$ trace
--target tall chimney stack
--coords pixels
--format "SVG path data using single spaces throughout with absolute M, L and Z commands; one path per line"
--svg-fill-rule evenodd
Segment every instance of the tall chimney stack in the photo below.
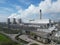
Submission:
M 9 17 L 7 21 L 8 25 L 8 28 L 10 28 L 10 23 L 11 25 L 10 19 Z
M 40 8 L 40 19 L 42 19 L 42 12 Z
M 21 18 L 18 20 L 20 24 L 21 22 L 22 24 L 22 19 Z
M 7 23 L 10 24 L 11 24 L 10 19 L 11 18 L 8 18 Z
M 17 19 L 13 18 L 13 24 L 17 24 L 16 20 Z

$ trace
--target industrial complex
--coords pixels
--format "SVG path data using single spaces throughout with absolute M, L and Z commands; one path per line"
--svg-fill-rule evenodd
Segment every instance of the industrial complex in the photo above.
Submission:
M 47 44 L 51 43 L 53 40 L 53 42 L 58 39 L 59 41 L 58 37 L 59 39 L 59 35 L 57 35 L 57 34 L 59 30 L 57 28 L 58 24 L 56 24 L 53 20 L 49 19 L 43 19 L 42 16 L 42 11 L 40 9 L 40 19 L 38 20 L 30 20 L 26 22 L 25 22 L 20 18 L 17 23 L 16 18 L 13 18 L 13 22 L 10 21 L 10 19 L 9 17 L 7 23 L 8 21 L 7 25 L 8 23 L 8 28 L 13 29 L 19 29 L 23 32 L 20 32 L 24 35 L 29 36 L 27 37 L 37 41 Z M 21 38 L 21 39 L 26 41 L 29 42 L 29 41 L 26 40 L 20 37 L 18 38 Z

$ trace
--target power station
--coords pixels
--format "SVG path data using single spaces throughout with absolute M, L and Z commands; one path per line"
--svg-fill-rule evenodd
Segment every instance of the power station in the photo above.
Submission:
M 10 23 L 10 19 L 8 19 L 8 24 L 11 24 L 10 26 L 12 27 L 9 27 L 13 29 L 13 27 L 14 27 L 23 31 L 21 32 L 25 32 L 24 33 L 29 35 L 29 37 L 31 32 L 35 34 L 37 36 L 33 36 L 29 38 L 35 39 L 44 43 L 50 43 L 51 42 L 51 38 L 50 38 L 51 36 L 53 41 L 53 36 L 52 38 L 53 33 L 51 32 L 57 31 L 57 28 L 55 26 L 54 21 L 53 21 L 49 19 L 42 19 L 42 11 L 40 9 L 40 19 L 38 20 L 34 20 L 26 22 L 21 19 L 22 18 L 18 19 L 19 24 L 18 22 L 17 24 L 16 18 L 13 18 L 13 23 L 12 24 Z M 49 37 L 48 38 L 48 36 L 49 36 Z

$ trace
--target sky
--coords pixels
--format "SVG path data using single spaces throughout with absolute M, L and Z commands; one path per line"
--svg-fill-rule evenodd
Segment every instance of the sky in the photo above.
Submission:
M 19 19 L 20 18 L 28 20 L 31 19 L 39 19 L 39 15 L 40 15 L 39 11 L 41 8 L 42 12 L 42 18 L 44 19 L 48 19 L 57 20 L 55 21 L 60 20 L 60 0 L 0 0 L 0 22 L 6 22 L 8 17 L 9 18 L 11 19 L 14 18 Z

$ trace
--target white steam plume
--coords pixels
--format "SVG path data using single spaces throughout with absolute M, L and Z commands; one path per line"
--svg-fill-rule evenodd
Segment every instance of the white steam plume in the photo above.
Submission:
M 44 14 L 49 13 L 47 14 L 52 13 L 60 13 L 60 0 L 56 0 L 58 1 L 52 3 L 51 0 L 46 0 L 41 2 L 37 5 L 39 6 L 36 6 L 32 4 L 26 9 L 25 10 L 21 9 L 16 13 L 11 14 L 8 18 L 15 18 L 13 17 L 18 18 L 27 18 L 27 16 L 34 15 L 35 14 L 39 15 L 39 10 L 42 9 L 43 13 Z M 54 16 L 55 16 L 55 15 L 54 14 Z

